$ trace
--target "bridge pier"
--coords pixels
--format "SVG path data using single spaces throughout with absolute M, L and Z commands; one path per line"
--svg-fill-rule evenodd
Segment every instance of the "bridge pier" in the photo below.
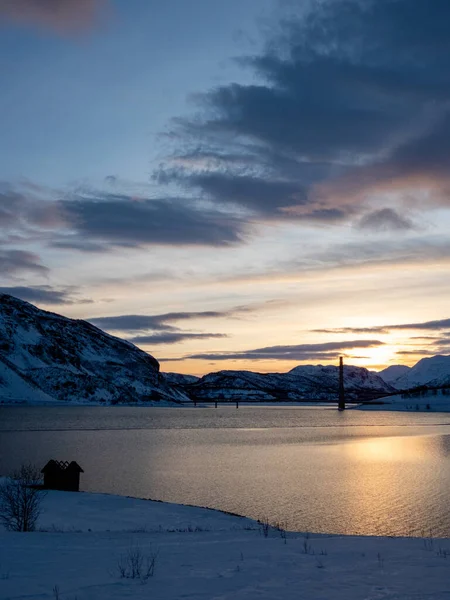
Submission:
M 339 370 L 339 393 L 338 410 L 341 411 L 345 410 L 345 401 L 344 378 L 344 372 L 343 357 L 340 357 Z

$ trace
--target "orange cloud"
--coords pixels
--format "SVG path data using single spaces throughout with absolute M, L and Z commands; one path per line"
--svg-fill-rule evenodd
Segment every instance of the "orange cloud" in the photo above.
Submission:
M 19 23 L 49 28 L 60 33 L 79 31 L 84 29 L 95 23 L 100 11 L 108 0 L 0 0 L 0 21 L 7 20 Z

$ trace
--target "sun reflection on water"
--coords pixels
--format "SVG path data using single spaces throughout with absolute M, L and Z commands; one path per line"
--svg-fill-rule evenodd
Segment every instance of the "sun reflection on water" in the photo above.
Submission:
M 438 470 L 424 468 L 425 464 L 440 464 L 435 459 L 448 456 L 450 452 L 450 436 L 430 436 L 394 437 L 363 439 L 341 445 L 339 450 L 351 468 L 341 470 L 342 479 L 339 492 L 348 509 L 353 513 L 352 528 L 377 535 L 386 530 L 398 534 L 417 535 L 429 534 L 429 530 L 434 528 L 430 516 L 446 495 L 446 475 Z M 435 528 L 440 526 L 436 521 Z
M 352 459 L 367 462 L 423 462 L 427 461 L 430 453 L 434 454 L 441 450 L 440 437 L 430 436 L 419 436 L 417 437 L 392 437 L 364 439 L 344 446 L 347 453 L 352 453 Z

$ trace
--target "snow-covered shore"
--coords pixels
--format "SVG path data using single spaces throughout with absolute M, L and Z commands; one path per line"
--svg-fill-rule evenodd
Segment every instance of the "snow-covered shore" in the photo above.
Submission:
M 251 520 L 206 509 L 98 494 L 50 492 L 45 499 L 40 524 L 41 531 L 28 534 L 0 532 L 0 598 L 17 599 L 104 600 L 131 598 L 136 600 L 215 599 L 227 600 L 280 599 L 330 599 L 443 600 L 449 598 L 450 539 L 441 539 L 348 537 L 283 533 L 272 528 L 266 538 L 259 524 Z M 131 551 L 138 552 L 143 560 L 155 558 L 154 575 L 146 580 L 122 578 L 118 566 L 129 557 Z
M 400 393 L 390 397 L 381 399 L 384 404 L 366 405 L 361 405 L 357 407 L 360 410 L 367 410 L 372 411 L 376 410 L 389 411 L 424 412 L 450 412 L 450 395 L 447 388 L 444 389 L 428 390 L 420 392 Z

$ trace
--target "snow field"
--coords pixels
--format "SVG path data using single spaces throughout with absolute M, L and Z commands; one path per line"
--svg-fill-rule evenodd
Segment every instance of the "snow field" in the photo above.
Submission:
M 176 600 L 184 598 L 204 600 L 303 599 L 332 600 L 442 600 L 450 598 L 450 540 L 408 538 L 374 538 L 312 535 L 289 533 L 285 536 L 272 528 L 266 538 L 257 522 L 206 509 L 97 494 L 50 492 L 44 501 L 40 525 L 45 531 L 27 534 L 0 532 L 0 598 L 7 599 L 113 600 L 131 598 L 138 600 Z M 140 553 L 145 568 L 146 559 L 155 558 L 154 576 L 150 577 L 123 578 L 118 567 L 130 556 L 130 551 Z

